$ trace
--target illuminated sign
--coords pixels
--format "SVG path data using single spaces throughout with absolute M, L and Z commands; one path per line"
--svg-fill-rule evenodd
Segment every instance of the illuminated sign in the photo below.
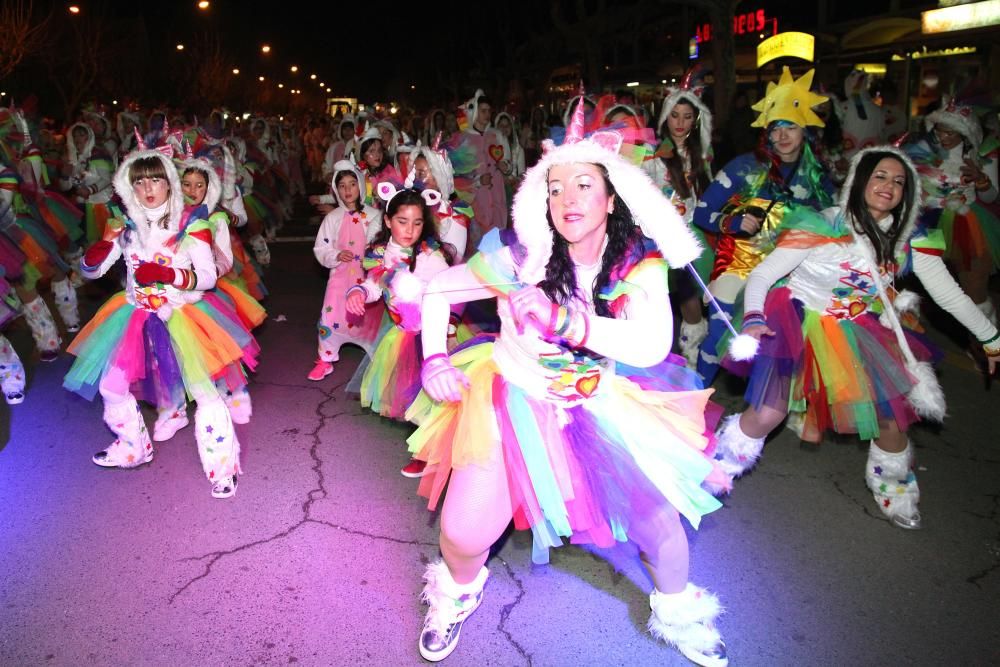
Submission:
M 689 59 L 697 59 L 699 55 L 699 41 L 697 37 L 692 37 L 689 41 Z
M 737 35 L 742 35 L 762 32 L 767 24 L 773 22 L 773 32 L 777 33 L 777 18 L 767 17 L 764 8 L 759 10 L 739 14 L 734 16 L 732 34 Z M 712 37 L 710 23 L 705 23 L 697 26 L 695 36 L 699 43 L 704 43 L 710 41 Z
M 869 74 L 884 75 L 887 71 L 886 64 L 868 63 L 855 64 L 854 69 Z
M 795 57 L 812 62 L 814 57 L 814 37 L 809 34 L 797 32 L 784 32 L 762 41 L 757 48 L 757 66 L 759 67 L 779 57 Z
M 915 51 L 909 54 L 910 58 L 916 60 L 925 58 L 944 57 L 973 54 L 977 52 L 977 47 L 955 47 L 928 51 L 925 45 L 922 51 Z M 903 61 L 907 57 L 893 54 L 892 60 L 897 61 Z
M 1000 24 L 1000 0 L 987 0 L 983 1 L 921 12 L 922 33 L 929 34 L 986 27 Z

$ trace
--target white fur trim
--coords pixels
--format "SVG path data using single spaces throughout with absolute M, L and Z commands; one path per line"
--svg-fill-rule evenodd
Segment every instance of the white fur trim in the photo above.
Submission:
M 729 356 L 738 361 L 743 361 L 753 359 L 757 354 L 759 347 L 759 341 L 750 335 L 740 334 L 733 338 L 728 349 Z
M 426 160 L 443 199 L 448 202 L 454 191 L 454 169 L 445 151 L 444 157 L 426 145 L 419 144 L 410 151 L 409 167 L 411 172 L 407 176 L 407 188 L 412 185 L 411 177 L 414 171 L 417 158 L 422 157 Z
M 740 413 L 725 418 L 722 425 L 717 434 L 717 444 L 716 451 L 720 466 L 724 469 L 726 473 L 736 478 L 755 466 L 760 457 L 765 442 L 765 438 L 752 438 L 744 433 L 739 425 Z
M 336 178 L 339 173 L 344 172 L 350 172 L 354 174 L 357 180 L 359 188 L 359 195 L 363 204 L 363 200 L 367 191 L 367 180 L 365 175 L 358 167 L 356 163 L 350 160 L 343 159 L 336 162 L 333 167 L 333 172 L 331 176 L 331 188 L 339 207 L 346 209 L 346 205 L 342 200 L 336 186 Z
M 862 149 L 851 160 L 848 173 L 840 192 L 838 204 L 839 209 L 846 213 L 852 187 L 855 179 L 857 167 L 862 157 L 870 153 L 890 153 L 902 163 L 907 171 L 907 178 L 912 180 L 914 184 L 913 193 L 908 219 L 904 222 L 893 253 L 899 255 L 909 240 L 915 228 L 921 208 L 922 189 L 916 167 L 908 155 L 899 149 L 889 145 L 883 145 Z
M 463 595 L 474 595 L 484 588 L 489 572 L 486 567 L 482 567 L 476 578 L 468 584 L 457 584 L 451 575 L 447 565 L 442 559 L 427 565 L 423 578 L 426 583 L 421 597 L 423 601 L 432 604 L 440 602 L 443 597 L 457 599 Z
M 919 416 L 941 423 L 946 415 L 946 403 L 945 398 L 933 367 L 929 362 L 917 361 L 907 364 L 907 370 L 916 378 L 916 383 L 907 396 L 908 400 Z
M 140 235 L 145 238 L 145 209 L 135 198 L 129 174 L 130 168 L 135 161 L 142 158 L 154 157 L 162 162 L 164 167 L 170 188 L 170 192 L 168 200 L 170 213 L 169 222 L 169 229 L 178 230 L 184 207 L 183 196 L 178 173 L 171 160 L 165 155 L 155 150 L 144 151 L 134 151 L 125 157 L 116 172 L 113 181 L 115 190 L 124 205 L 129 217 L 136 225 L 140 231 Z
M 551 256 L 552 232 L 547 222 L 548 194 L 547 177 L 550 167 L 560 164 L 589 163 L 604 165 L 619 197 L 631 212 L 635 222 L 646 236 L 654 241 L 665 258 L 672 267 L 679 268 L 697 258 L 702 250 L 699 243 L 679 214 L 645 172 L 590 140 L 584 140 L 548 150 L 534 167 L 528 170 L 513 202 L 513 220 L 519 242 L 526 248 L 526 256 L 518 272 L 519 279 L 530 284 L 536 284 L 544 279 L 546 266 Z
M 928 132 L 932 130 L 935 124 L 940 123 L 958 132 L 967 141 L 971 144 L 973 150 L 977 151 L 981 144 L 983 135 L 981 125 L 970 107 L 959 104 L 957 108 L 968 109 L 970 114 L 964 115 L 948 108 L 953 103 L 947 97 L 942 99 L 942 107 L 929 114 L 925 118 L 925 127 Z
M 80 165 L 90 159 L 96 141 L 95 134 L 89 124 L 82 122 L 78 122 L 71 126 L 67 134 L 67 141 L 66 141 L 68 161 L 73 165 Z M 73 134 L 77 128 L 83 128 L 86 132 L 88 139 L 82 152 L 78 152 Z
M 191 168 L 197 169 L 207 173 L 208 177 L 207 190 L 203 203 L 207 207 L 209 214 L 215 211 L 219 203 L 222 193 L 222 186 L 221 181 L 212 163 L 207 158 L 192 158 L 178 163 L 178 173 L 182 178 L 185 171 Z
M 669 137 L 669 132 L 661 134 L 663 126 L 672 110 L 678 102 L 685 101 L 698 109 L 699 115 L 698 121 L 702 151 L 702 158 L 706 160 L 712 149 L 712 139 L 713 117 L 712 113 L 699 97 L 690 90 L 672 88 L 664 100 L 655 130 L 661 139 Z
M 726 657 L 712 658 L 709 654 L 721 644 L 721 637 L 713 622 L 723 611 L 717 597 L 705 589 L 688 583 L 684 590 L 677 594 L 664 594 L 655 590 L 650 594 L 650 605 L 652 612 L 647 627 L 652 635 L 679 649 L 686 656 L 700 664 L 723 665 L 727 664 Z

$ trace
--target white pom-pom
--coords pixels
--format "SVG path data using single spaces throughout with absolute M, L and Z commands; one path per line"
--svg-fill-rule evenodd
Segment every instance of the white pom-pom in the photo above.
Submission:
M 156 313 L 159 318 L 162 322 L 166 323 L 170 318 L 172 314 L 172 306 L 168 303 L 162 305 L 157 309 Z
M 919 310 L 921 299 L 920 295 L 910 290 L 903 290 L 898 293 L 893 301 L 893 306 L 897 313 L 916 312 Z
M 946 404 L 944 395 L 932 366 L 927 362 L 917 362 L 913 364 L 908 364 L 907 369 L 916 379 L 916 383 L 908 395 L 908 400 L 919 416 L 939 422 L 943 422 L 946 412 Z
M 744 334 L 739 334 L 733 340 L 730 345 L 728 350 L 729 356 L 738 361 L 743 361 L 752 359 L 756 356 L 759 346 L 759 340 L 751 336 Z
M 393 297 L 398 300 L 405 303 L 420 303 L 423 295 L 424 287 L 423 282 L 408 270 L 400 270 L 393 278 L 390 287 Z

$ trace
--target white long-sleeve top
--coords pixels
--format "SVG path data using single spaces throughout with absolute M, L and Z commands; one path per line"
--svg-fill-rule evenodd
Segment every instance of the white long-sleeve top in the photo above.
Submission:
M 879 298 L 876 287 L 869 272 L 867 256 L 875 256 L 868 239 L 848 237 L 846 242 L 833 242 L 810 248 L 798 248 L 779 245 L 749 276 L 744 295 L 746 312 L 762 312 L 767 293 L 772 285 L 784 276 L 789 276 L 787 286 L 795 297 L 811 310 L 840 319 L 853 319 L 869 311 Z M 948 271 L 941 257 L 912 249 L 913 271 L 934 301 L 953 316 L 980 341 L 987 341 L 997 335 L 997 329 L 964 292 Z M 829 220 L 839 214 L 839 209 L 835 207 L 822 212 Z M 890 284 L 895 276 L 883 273 L 883 283 Z M 887 218 L 879 225 L 887 229 L 893 220 Z M 860 242 L 869 244 L 869 250 L 859 247 Z
M 176 307 L 200 301 L 203 291 L 214 288 L 217 277 L 217 271 L 213 254 L 211 235 L 194 234 L 185 236 L 174 247 L 167 247 L 168 242 L 177 234 L 177 229 L 163 229 L 147 220 L 137 222 L 129 220 L 126 230 L 116 240 L 109 255 L 96 267 L 81 266 L 82 274 L 91 280 L 104 275 L 119 258 L 124 257 L 127 268 L 125 294 L 129 303 L 135 307 L 169 316 L 169 309 L 162 310 L 164 305 Z M 171 268 L 192 270 L 198 279 L 195 289 L 183 290 L 171 285 L 157 283 L 149 286 L 140 286 L 135 281 L 134 272 L 144 262 L 158 263 Z M 147 213 L 148 217 L 157 221 L 165 210 L 165 206 Z
M 434 276 L 449 268 L 447 262 L 439 250 L 425 252 L 420 252 L 417 257 L 412 275 L 425 286 L 429 283 Z M 387 244 L 382 263 L 383 266 L 389 268 L 408 261 L 408 256 L 402 246 L 390 239 Z M 364 289 L 366 303 L 373 303 L 382 297 L 382 289 L 374 273 L 370 271 L 364 282 L 360 286 Z M 392 307 L 391 301 L 388 306 Z
M 365 219 L 365 232 L 366 244 L 370 244 L 377 234 L 382 225 L 382 212 L 370 206 L 364 206 L 362 211 L 357 213 L 339 207 L 327 213 L 320 225 L 313 247 L 314 256 L 321 265 L 331 270 L 337 268 L 341 263 L 336 256 L 343 250 L 351 250 L 359 255 L 363 255 L 365 248 L 352 249 L 338 247 L 338 240 L 344 220 L 356 215 Z
M 631 287 L 628 302 L 620 318 L 596 316 L 589 288 L 570 302 L 569 307 L 586 311 L 589 317 L 589 333 L 585 347 L 600 358 L 581 357 L 574 352 L 545 339 L 539 331 L 529 326 L 519 333 L 512 316 L 508 300 L 500 296 L 497 306 L 502 328 L 493 349 L 493 359 L 506 379 L 535 397 L 572 404 L 599 390 L 600 381 L 614 374 L 615 361 L 637 367 L 649 367 L 663 361 L 669 353 L 672 339 L 672 322 L 669 296 L 666 286 L 667 263 L 660 259 L 647 259 L 638 263 L 625 277 Z M 446 351 L 446 337 L 450 304 L 497 297 L 497 290 L 483 285 L 468 265 L 458 265 L 436 276 L 428 286 L 422 306 L 423 326 L 422 341 L 424 358 Z M 489 262 L 503 274 L 516 275 L 516 264 L 510 249 L 505 247 L 491 254 Z M 575 265 L 577 286 L 591 286 L 601 269 L 599 261 L 591 266 Z M 593 391 L 581 392 L 578 387 L 581 380 L 591 385 Z

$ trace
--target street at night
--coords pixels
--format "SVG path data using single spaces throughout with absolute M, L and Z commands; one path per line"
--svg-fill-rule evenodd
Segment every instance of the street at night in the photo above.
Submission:
M 6 444 L 0 452 L 3 559 L 0 663 L 10 665 L 152 665 L 219 664 L 385 665 L 420 664 L 416 646 L 424 610 L 419 600 L 425 563 L 437 557 L 438 520 L 415 493 L 417 483 L 398 474 L 407 456 L 402 442 L 413 427 L 374 416 L 343 392 L 361 351 L 348 351 L 332 376 L 316 384 L 304 379 L 313 358 L 315 312 L 325 284 L 306 243 L 274 244 L 267 321 L 258 332 L 265 353 L 251 386 L 255 412 L 249 425 L 239 427 L 245 471 L 235 498 L 223 502 L 208 496 L 189 427 L 158 447 L 152 463 L 133 470 L 104 470 L 89 461 L 113 437 L 101 421 L 100 403 L 85 401 L 59 387 L 71 358 L 32 366 L 26 403 L 3 410 Z M 860 474 L 865 450 L 851 439 L 805 450 L 787 428 L 768 441 L 761 464 L 691 536 L 692 579 L 718 593 L 727 610 L 719 622 L 735 665 L 989 664 L 999 657 L 995 605 L 1000 596 L 1000 450 L 995 396 L 961 352 L 945 341 L 948 355 L 940 374 L 950 407 L 943 429 L 916 429 L 925 528 L 902 532 L 881 518 Z M 450 665 L 683 665 L 687 661 L 647 633 L 649 581 L 631 547 L 592 552 L 571 545 L 554 550 L 550 566 L 532 566 L 530 535 L 518 532 L 495 548 L 483 606 L 466 624 Z M 739 400 L 722 391 L 719 402 L 738 409 Z M 16 345 L 27 333 L 23 326 L 11 333 Z

